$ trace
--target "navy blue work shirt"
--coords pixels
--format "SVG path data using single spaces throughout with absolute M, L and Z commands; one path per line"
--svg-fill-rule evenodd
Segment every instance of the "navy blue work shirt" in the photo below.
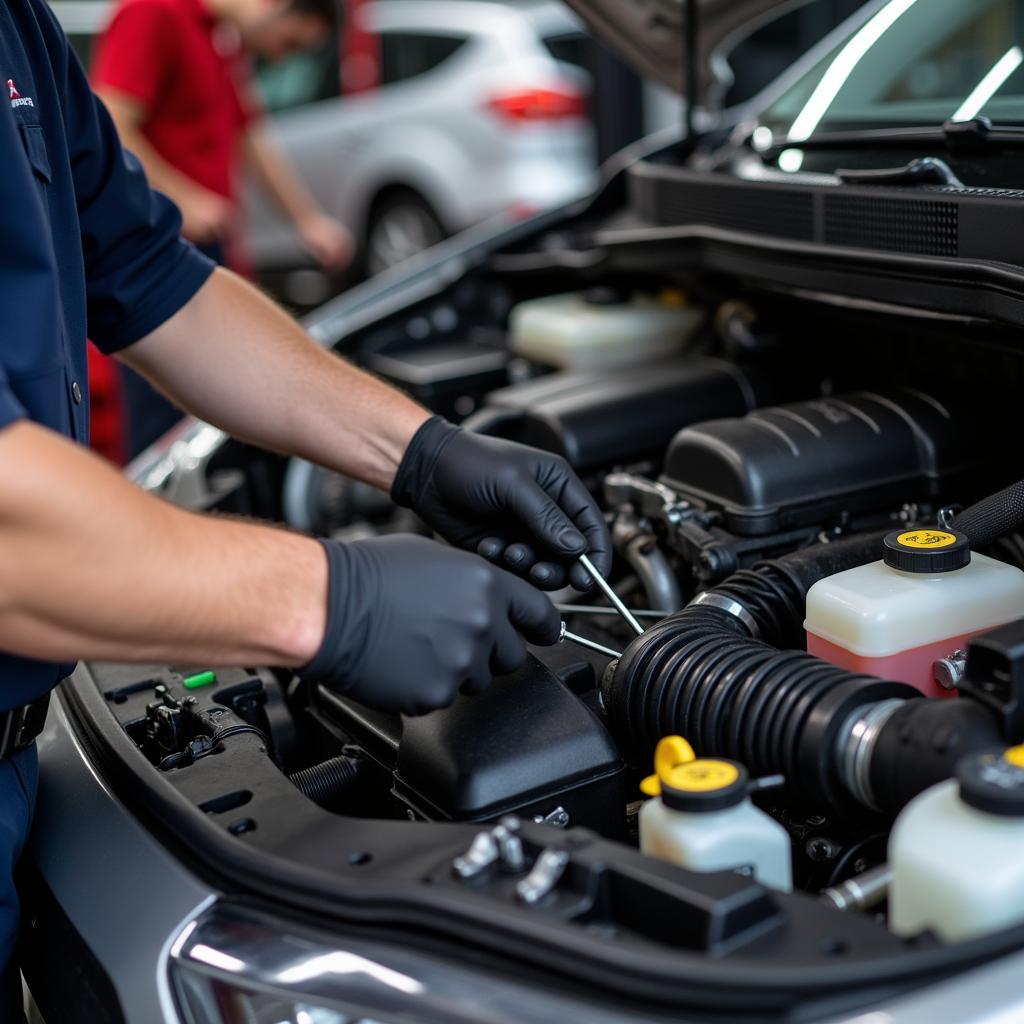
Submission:
M 181 217 L 169 199 L 150 190 L 138 160 L 121 148 L 112 121 L 91 90 L 83 70 L 44 0 L 0 0 L 0 429 L 24 417 L 85 445 L 88 440 L 86 337 L 108 354 L 131 344 L 162 324 L 196 294 L 214 265 L 179 237 Z M 49 689 L 73 667 L 0 654 L 0 710 L 25 704 Z

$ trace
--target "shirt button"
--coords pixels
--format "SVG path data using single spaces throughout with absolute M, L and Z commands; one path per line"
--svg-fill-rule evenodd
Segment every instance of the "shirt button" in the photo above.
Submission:
M 72 396 L 73 400 L 76 405 L 81 404 L 82 400 L 82 392 L 78 382 L 74 380 L 71 387 Z

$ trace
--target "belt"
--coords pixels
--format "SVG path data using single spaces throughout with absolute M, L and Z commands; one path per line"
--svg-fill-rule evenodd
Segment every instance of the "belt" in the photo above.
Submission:
M 42 731 L 46 718 L 50 697 L 50 692 L 28 704 L 0 713 L 0 759 L 6 758 L 30 746 Z

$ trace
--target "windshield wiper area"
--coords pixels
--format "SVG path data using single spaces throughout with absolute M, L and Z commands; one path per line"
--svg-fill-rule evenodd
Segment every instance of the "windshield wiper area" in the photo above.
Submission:
M 819 133 L 799 142 L 791 141 L 780 142 L 763 151 L 762 158 L 773 160 L 785 149 L 823 150 L 848 148 L 853 146 L 898 147 L 919 144 L 933 144 L 954 152 L 983 149 L 990 144 L 1011 145 L 1024 145 L 1024 126 L 1006 125 L 995 125 L 986 117 L 980 116 L 967 121 L 947 121 L 939 127 L 911 127 L 845 130 Z
M 834 172 L 840 180 L 848 184 L 891 186 L 929 186 L 936 185 L 963 188 L 963 184 L 946 162 L 934 157 L 923 157 L 911 161 L 901 167 L 872 169 L 838 169 Z

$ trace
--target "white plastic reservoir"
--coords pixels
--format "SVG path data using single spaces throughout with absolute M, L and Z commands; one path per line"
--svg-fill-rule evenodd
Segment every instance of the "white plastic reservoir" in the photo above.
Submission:
M 655 774 L 645 779 L 641 789 L 652 798 L 645 802 L 638 815 L 641 852 L 695 871 L 712 871 L 749 868 L 760 883 L 786 892 L 792 889 L 791 848 L 788 832 L 772 818 L 754 806 L 749 795 L 753 787 L 745 769 L 734 761 L 696 757 L 690 745 L 680 736 L 667 736 L 659 742 L 655 756 Z
M 882 560 L 848 570 L 816 582 L 807 593 L 806 610 L 807 651 L 848 670 L 912 684 L 930 696 L 950 695 L 934 678 L 934 663 L 963 648 L 972 636 L 1024 616 L 1024 571 L 971 551 L 965 537 L 950 530 L 920 529 L 894 533 L 885 538 Z
M 702 319 L 702 311 L 688 307 L 680 292 L 666 292 L 659 295 L 624 295 L 610 289 L 598 288 L 586 292 L 556 295 L 523 302 L 513 309 L 510 321 L 510 348 L 517 355 L 558 368 L 583 370 L 635 363 L 640 360 L 681 350 Z
M 930 929 L 944 942 L 959 942 L 1024 922 L 1024 747 L 1014 747 L 1001 756 L 992 753 L 969 758 L 958 767 L 957 778 L 932 787 L 913 800 L 898 817 L 889 840 L 889 858 L 892 880 L 889 892 L 889 927 L 898 936 L 911 936 Z

